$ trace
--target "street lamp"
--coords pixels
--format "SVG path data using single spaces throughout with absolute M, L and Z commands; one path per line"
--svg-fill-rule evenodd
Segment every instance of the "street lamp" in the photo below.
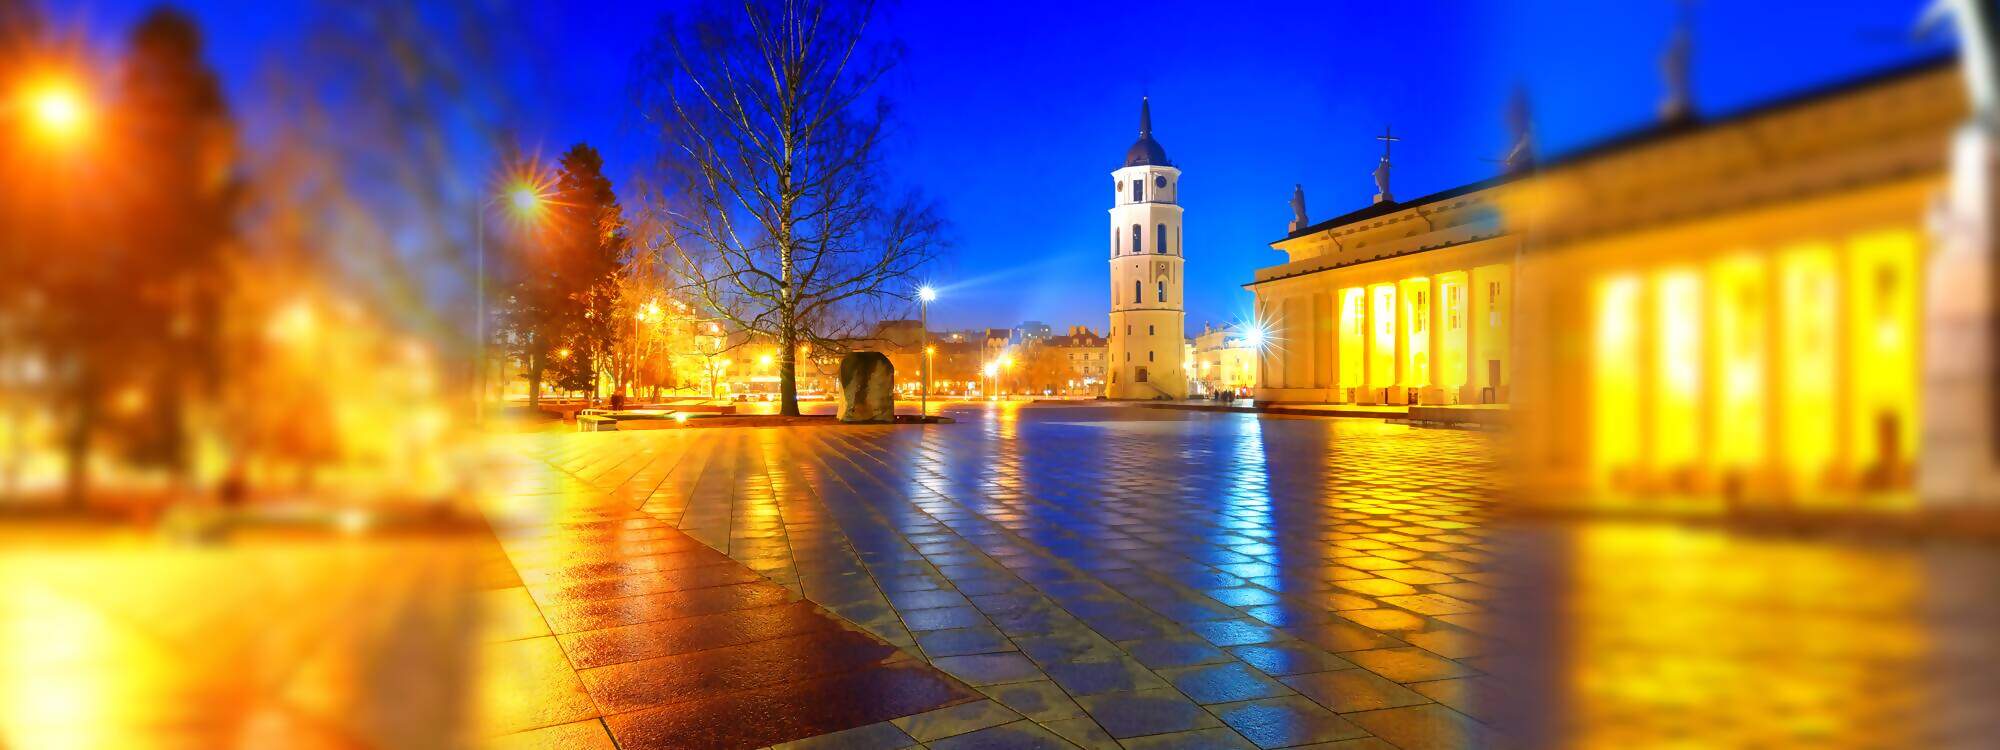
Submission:
M 992 392 L 998 390 L 997 376 L 999 371 L 999 366 L 997 362 L 987 362 L 982 369 L 984 374 L 989 380 L 992 386 L 988 394 L 990 400 L 995 394 Z
M 927 399 L 930 387 L 932 347 L 928 343 L 927 307 L 930 302 L 935 301 L 937 294 L 933 287 L 926 285 L 919 288 L 918 293 L 920 304 L 920 344 L 926 356 L 921 368 L 921 381 L 920 412 L 923 416 L 928 417 Z
M 38 83 L 21 92 L 20 103 L 35 130 L 52 139 L 74 140 L 88 127 L 91 114 L 87 99 L 79 86 L 64 79 L 50 79 Z
M 476 305 L 475 386 L 477 390 L 475 398 L 475 424 L 482 424 L 488 386 L 486 382 L 488 356 L 486 290 L 486 263 L 485 238 L 486 209 L 504 199 L 508 201 L 518 218 L 531 220 L 543 205 L 543 195 L 534 183 L 524 178 L 517 178 L 511 187 L 503 192 L 479 203 L 475 216 L 477 297 Z
M 922 399 L 924 416 L 927 416 L 927 398 L 930 385 L 929 374 L 934 365 L 935 346 L 925 345 L 923 349 L 924 359 L 923 372 L 924 378 Z

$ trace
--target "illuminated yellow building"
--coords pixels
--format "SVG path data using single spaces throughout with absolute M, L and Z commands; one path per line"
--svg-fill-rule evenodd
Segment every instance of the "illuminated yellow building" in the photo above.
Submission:
M 1257 348 L 1238 325 L 1225 325 L 1218 327 L 1206 327 L 1193 340 L 1188 371 L 1194 375 L 1197 395 L 1207 395 L 1222 391 L 1247 391 L 1256 387 L 1258 363 Z
M 1513 269 L 1519 241 L 1502 230 L 1495 193 L 1501 181 L 1489 181 L 1403 202 L 1388 201 L 1298 230 L 1271 246 L 1288 254 L 1287 264 L 1258 270 L 1249 288 L 1255 294 L 1257 315 L 1271 331 L 1261 365 L 1258 401 L 1387 404 L 1503 403 L 1508 400 Z
M 1374 404 L 1509 403 L 1528 498 L 1554 502 L 1685 502 L 1717 506 L 1750 503 L 1851 507 L 1907 503 L 1909 494 L 1875 495 L 1869 490 L 1908 487 L 1916 455 L 1928 220 L 1945 189 L 1949 138 L 1966 113 L 1959 72 L 1946 60 L 1892 70 L 1719 118 L 1674 120 L 1507 176 L 1405 202 L 1388 201 L 1298 230 L 1274 244 L 1291 262 L 1258 271 L 1251 285 L 1259 314 L 1274 331 L 1259 399 Z

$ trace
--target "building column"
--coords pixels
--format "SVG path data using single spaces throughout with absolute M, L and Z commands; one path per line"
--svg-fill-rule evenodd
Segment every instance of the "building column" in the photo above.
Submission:
M 1480 338 L 1478 334 L 1479 328 L 1475 317 L 1474 296 L 1474 275 L 1471 268 L 1462 271 L 1464 276 L 1461 309 L 1464 339 L 1463 374 L 1463 383 L 1460 387 L 1460 402 L 1465 403 L 1480 403 L 1480 392 L 1479 373 L 1481 369 L 1479 353 Z
M 1428 404 L 1443 404 L 1449 402 L 1441 385 L 1445 380 L 1442 371 L 1442 354 L 1444 347 L 1446 320 L 1443 313 L 1446 304 L 1442 297 L 1442 284 L 1439 276 L 1434 274 L 1426 278 L 1428 301 L 1427 309 L 1428 326 L 1427 365 L 1428 381 L 1425 385 L 1423 401 Z
M 1375 361 L 1379 344 L 1377 340 L 1377 308 L 1375 286 L 1365 284 L 1362 288 L 1361 310 L 1362 330 L 1360 337 L 1361 365 L 1360 379 L 1354 400 L 1355 404 L 1377 404 L 1379 400 L 1375 393 L 1378 388 Z
M 1921 414 L 1924 422 L 1917 485 L 1920 502 L 1927 506 L 2000 505 L 2000 391 L 2000 289 L 1996 289 L 1997 260 L 1995 214 L 2000 212 L 2000 127 L 1975 117 L 1955 134 L 1951 156 L 1951 182 L 1946 204 L 1931 224 L 1937 229 L 1936 244 L 1927 267 L 1923 300 L 1924 362 Z

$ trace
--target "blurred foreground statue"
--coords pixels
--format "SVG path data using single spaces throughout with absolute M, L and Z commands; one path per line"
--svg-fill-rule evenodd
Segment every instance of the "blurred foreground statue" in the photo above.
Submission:
M 2000 76 L 1996 76 L 1994 56 L 2000 33 L 1995 0 L 1942 0 L 1931 7 L 1926 26 L 1949 12 L 1957 28 L 1971 114 L 1952 141 L 1949 190 L 1934 221 L 1937 244 L 1929 266 L 1925 295 L 1925 360 L 1923 456 L 1917 486 L 1924 502 L 1937 507 L 2000 502 L 2000 318 L 2000 263 L 1996 263 L 1995 211 L 2000 209 L 2000 110 Z
M 867 351 L 850 353 L 843 358 L 840 369 L 841 398 L 839 420 L 850 423 L 888 423 L 894 421 L 894 368 L 887 356 L 880 352 Z

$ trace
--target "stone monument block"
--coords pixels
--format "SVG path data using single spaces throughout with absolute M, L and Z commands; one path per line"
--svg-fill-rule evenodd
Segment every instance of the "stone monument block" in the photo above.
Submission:
M 840 380 L 841 396 L 839 418 L 843 423 L 890 423 L 894 421 L 894 367 L 882 352 L 864 351 L 851 353 L 843 357 L 840 368 Z

